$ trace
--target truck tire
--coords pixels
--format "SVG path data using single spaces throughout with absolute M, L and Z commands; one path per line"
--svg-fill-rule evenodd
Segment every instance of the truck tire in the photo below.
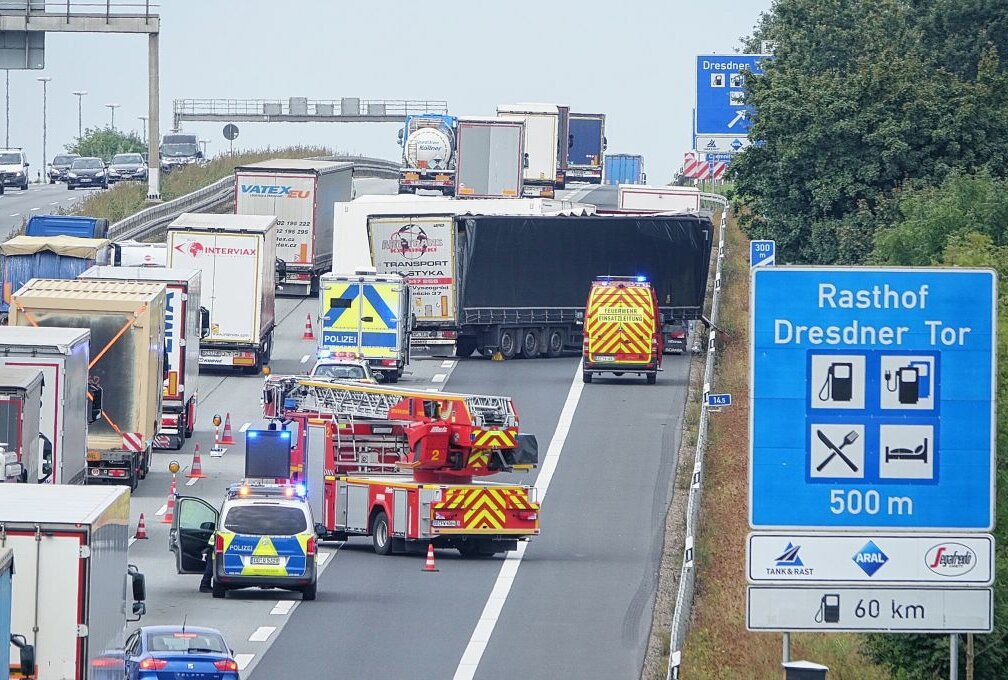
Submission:
M 535 359 L 539 354 L 539 334 L 536 328 L 527 328 L 522 330 L 521 335 L 522 341 L 520 351 L 521 357 L 527 359 Z
M 556 358 L 562 355 L 564 344 L 564 340 L 562 330 L 553 328 L 548 330 L 549 335 L 547 344 L 546 355 L 551 358 Z
M 227 589 L 224 585 L 218 583 L 215 577 L 212 582 L 212 597 L 216 599 L 222 599 L 226 597 Z
M 459 337 L 456 343 L 455 350 L 455 356 L 458 358 L 466 358 L 472 355 L 477 348 L 477 342 L 475 338 L 467 337 Z
M 139 467 L 131 467 L 129 476 L 127 482 L 130 489 L 131 493 L 135 491 L 138 487 L 139 483 Z
M 657 374 L 655 373 L 647 373 L 646 376 L 646 384 L 651 385 L 656 384 Z
M 271 331 L 268 336 L 263 346 L 261 364 L 268 364 L 271 360 L 273 345 L 273 331 Z
M 377 554 L 382 555 L 387 555 L 391 553 L 392 542 L 389 530 L 388 517 L 384 510 L 378 509 L 374 515 L 370 527 L 374 549 Z
M 309 585 L 302 588 L 301 592 L 303 601 L 313 601 L 316 599 L 317 591 L 317 582 L 314 582 Z
M 399 382 L 400 375 L 397 370 L 393 370 L 385 374 L 385 382 L 392 384 Z
M 499 351 L 505 360 L 513 359 L 516 355 L 518 350 L 518 336 L 517 329 L 509 328 L 505 328 L 500 331 L 499 340 Z
M 583 383 L 588 384 L 592 383 L 592 375 L 590 372 L 584 371 L 583 370 L 582 375 Z

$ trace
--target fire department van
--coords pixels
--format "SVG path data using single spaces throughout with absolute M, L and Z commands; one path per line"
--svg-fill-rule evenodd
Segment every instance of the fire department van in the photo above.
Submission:
M 583 334 L 583 383 L 591 383 L 594 373 L 612 373 L 617 376 L 632 373 L 645 376 L 647 384 L 655 384 L 663 353 L 663 340 L 657 296 L 644 276 L 628 277 L 607 276 L 595 279 L 592 283 L 586 307 Z

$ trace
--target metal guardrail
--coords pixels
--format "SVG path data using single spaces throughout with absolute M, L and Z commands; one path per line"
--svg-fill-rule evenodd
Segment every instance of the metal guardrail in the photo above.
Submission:
M 184 196 L 149 207 L 111 225 L 109 229 L 109 238 L 115 240 L 142 240 L 158 233 L 179 215 L 185 212 L 207 212 L 220 208 L 234 200 L 234 176 L 231 175 Z M 351 156 L 330 156 L 314 159 L 354 163 L 354 176 L 362 176 L 392 178 L 398 177 L 399 164 L 388 160 Z
M 707 395 L 710 391 L 716 357 L 716 329 L 719 313 L 722 265 L 725 254 L 725 238 L 727 226 L 728 201 L 718 194 L 701 194 L 701 200 L 719 206 L 722 211 L 710 319 L 711 327 L 708 338 L 707 355 L 703 379 L 703 397 L 701 403 L 701 414 L 698 429 L 694 467 L 692 474 L 686 516 L 686 533 L 683 560 L 670 632 L 669 658 L 666 680 L 678 680 L 681 661 L 681 650 L 687 635 L 691 610 L 694 602 L 696 572 L 694 544 L 700 528 L 700 510 L 703 487 L 703 463 L 708 441 L 709 412 L 706 404 Z

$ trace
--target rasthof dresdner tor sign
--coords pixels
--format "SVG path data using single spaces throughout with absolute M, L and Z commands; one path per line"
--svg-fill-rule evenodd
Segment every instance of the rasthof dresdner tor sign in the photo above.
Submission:
M 987 531 L 993 526 L 994 488 L 996 275 L 992 271 L 959 269 L 904 269 L 777 267 L 752 270 L 751 296 L 750 523 L 755 528 L 817 527 L 933 529 Z

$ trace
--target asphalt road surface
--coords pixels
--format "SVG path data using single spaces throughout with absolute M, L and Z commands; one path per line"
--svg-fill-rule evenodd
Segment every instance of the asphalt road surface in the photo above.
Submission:
M 65 184 L 58 183 L 53 185 L 45 184 L 30 184 L 28 191 L 8 187 L 0 198 L 0 236 L 4 240 L 25 221 L 32 215 L 37 213 L 44 214 L 55 211 L 59 208 L 69 209 L 73 205 L 95 190 L 67 190 Z

